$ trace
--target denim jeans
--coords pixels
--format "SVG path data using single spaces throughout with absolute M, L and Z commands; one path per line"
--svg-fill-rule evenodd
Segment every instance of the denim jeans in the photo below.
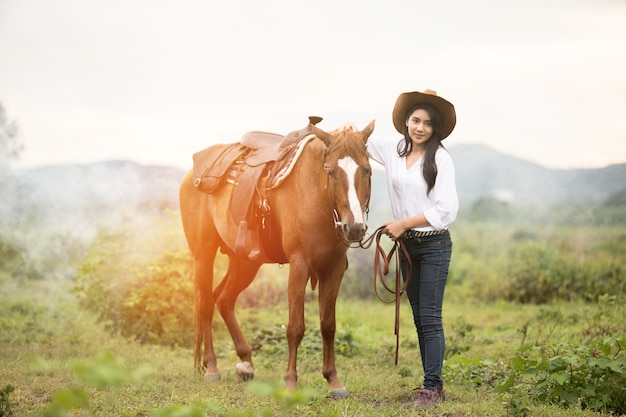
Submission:
M 417 333 L 424 374 L 424 388 L 435 390 L 444 383 L 441 376 L 445 347 L 445 339 L 442 321 L 442 307 L 445 287 L 447 280 L 452 247 L 452 242 L 448 231 L 443 234 L 416 239 L 403 240 L 411 260 L 411 276 L 406 292 L 411 305 Z M 400 250 L 400 256 L 403 278 L 406 282 L 408 270 L 405 254 Z

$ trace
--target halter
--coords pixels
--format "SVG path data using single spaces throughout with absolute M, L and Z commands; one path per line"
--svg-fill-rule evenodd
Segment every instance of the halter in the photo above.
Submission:
M 357 248 L 362 247 L 362 243 L 363 239 L 357 242 L 351 242 L 346 239 L 342 229 L 342 224 L 341 218 L 338 211 L 333 202 L 333 199 L 330 191 L 329 184 L 329 178 L 330 174 L 329 169 L 325 164 L 324 169 L 326 173 L 326 181 L 325 188 L 327 192 L 329 200 L 333 205 L 333 219 L 334 227 L 337 236 L 342 243 L 349 248 Z M 369 195 L 365 203 L 364 213 L 364 219 L 366 225 L 367 221 L 369 212 L 369 203 L 370 199 Z

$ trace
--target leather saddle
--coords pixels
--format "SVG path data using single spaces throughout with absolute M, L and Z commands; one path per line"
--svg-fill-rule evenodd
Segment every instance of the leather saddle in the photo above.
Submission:
M 229 181 L 234 185 L 229 204 L 229 213 L 232 219 L 238 226 L 238 231 L 235 252 L 253 258 L 259 254 L 251 253 L 245 254 L 246 238 L 248 231 L 259 230 L 264 251 L 277 263 L 286 263 L 287 259 L 279 242 L 276 241 L 279 236 L 278 226 L 272 221 L 266 196 L 268 189 L 275 185 L 278 173 L 284 170 L 285 166 L 291 162 L 292 153 L 302 139 L 312 134 L 311 126 L 321 122 L 321 117 L 309 116 L 309 123 L 305 128 L 291 132 L 284 136 L 270 132 L 253 131 L 245 133 L 238 143 L 215 145 L 193 154 L 193 163 L 194 184 L 201 192 L 214 193 Z

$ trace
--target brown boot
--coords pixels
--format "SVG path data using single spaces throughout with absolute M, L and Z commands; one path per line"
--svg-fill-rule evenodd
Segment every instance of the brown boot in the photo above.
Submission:
M 409 403 L 404 404 L 404 408 L 429 408 L 435 406 L 437 403 L 445 401 L 446 395 L 442 385 L 435 390 L 425 389 L 421 389 L 418 393 L 415 400 Z

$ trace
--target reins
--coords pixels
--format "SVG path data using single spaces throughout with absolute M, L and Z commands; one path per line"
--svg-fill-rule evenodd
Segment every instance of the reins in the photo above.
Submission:
M 398 365 L 399 344 L 400 304 L 401 296 L 405 292 L 410 280 L 412 267 L 409 254 L 402 240 L 395 240 L 393 245 L 389 252 L 385 251 L 380 242 L 385 226 L 381 226 L 369 237 L 360 243 L 361 248 L 367 249 L 376 241 L 373 274 L 373 279 L 374 291 L 378 299 L 385 303 L 395 302 L 395 314 L 394 333 L 396 337 L 395 364 Z M 391 288 L 384 280 L 384 276 L 389 275 L 391 261 L 395 259 L 395 288 Z M 400 250 L 403 252 L 407 261 L 407 269 L 406 280 L 402 284 L 402 275 L 399 257 Z M 378 289 L 378 280 L 381 283 L 385 290 L 395 295 L 394 300 L 390 301 L 384 300 L 380 295 Z

